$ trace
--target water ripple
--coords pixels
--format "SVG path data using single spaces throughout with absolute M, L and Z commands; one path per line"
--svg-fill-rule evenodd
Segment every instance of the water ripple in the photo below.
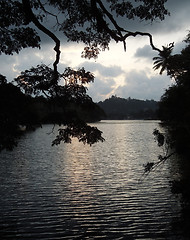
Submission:
M 30 239 L 34 240 L 43 239 L 47 240 L 66 239 L 171 239 L 183 239 L 180 232 L 175 232 L 172 226 L 173 221 L 180 216 L 179 201 L 171 193 L 169 183 L 170 177 L 170 164 L 166 164 L 160 171 L 155 172 L 147 179 L 139 183 L 138 179 L 142 176 L 142 165 L 148 161 L 156 158 L 160 151 L 153 142 L 152 131 L 156 126 L 157 122 L 137 122 L 129 121 L 124 124 L 118 123 L 111 124 L 107 122 L 98 124 L 98 126 L 105 134 L 106 142 L 91 147 L 83 145 L 75 141 L 70 145 L 62 145 L 51 148 L 51 139 L 46 134 L 51 126 L 45 126 L 37 131 L 25 136 L 13 152 L 3 152 L 0 156 L 1 165 L 0 172 L 0 189 L 1 193 L 0 204 L 0 229 L 1 239 L 26 240 Z

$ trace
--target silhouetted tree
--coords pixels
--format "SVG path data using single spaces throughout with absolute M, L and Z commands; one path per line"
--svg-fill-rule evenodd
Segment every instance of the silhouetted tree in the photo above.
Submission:
M 181 154 L 184 156 L 189 156 L 190 142 L 190 96 L 190 32 L 184 41 L 187 43 L 186 47 L 182 50 L 180 54 L 176 54 L 172 55 L 172 51 L 174 47 L 173 43 L 168 46 L 170 47 L 163 47 L 163 52 L 159 53 L 159 57 L 152 58 L 155 60 L 154 65 L 155 70 L 161 69 L 160 74 L 166 71 L 168 76 L 169 76 L 174 80 L 174 84 L 167 89 L 161 98 L 159 105 L 158 115 L 162 122 L 162 124 L 165 128 L 164 134 L 157 130 L 154 131 L 155 138 L 157 142 L 159 147 L 163 147 L 165 149 L 164 154 L 159 156 L 157 162 L 148 162 L 145 166 L 145 173 L 148 173 L 164 162 L 174 154 Z
M 160 68 L 161 68 L 160 73 L 161 75 L 168 67 L 169 69 L 170 63 L 170 59 L 171 53 L 173 49 L 174 45 L 174 43 L 170 44 L 169 43 L 169 47 L 167 46 L 168 47 L 163 46 L 163 51 L 159 52 L 159 57 L 154 57 L 153 60 L 155 60 L 154 63 L 154 70 L 156 70 Z
M 160 155 L 157 162 L 150 162 L 145 165 L 145 173 L 148 173 L 158 166 L 164 162 L 174 154 L 180 154 L 189 156 L 190 142 L 190 96 L 190 32 L 184 41 L 187 43 L 186 47 L 182 50 L 180 54 L 176 54 L 172 55 L 174 44 L 170 44 L 169 47 L 163 47 L 163 52 L 159 53 L 159 57 L 152 58 L 155 60 L 154 65 L 155 70 L 161 69 L 160 73 L 161 75 L 165 70 L 170 77 L 174 80 L 174 84 L 167 89 L 161 98 L 159 104 L 158 115 L 162 122 L 162 124 L 165 128 L 165 133 L 162 133 L 157 130 L 154 131 L 154 134 L 159 146 L 165 148 L 164 155 Z
M 161 99 L 159 106 L 159 115 L 163 123 L 169 131 L 169 133 L 172 137 L 173 144 L 174 144 L 177 151 L 178 152 L 188 153 L 190 148 L 190 125 L 189 121 L 190 117 L 190 72 L 190 36 L 189 33 L 185 41 L 187 44 L 180 54 L 171 55 L 172 51 L 166 56 L 163 57 L 163 64 L 155 65 L 155 69 L 156 68 L 160 67 L 162 72 L 163 66 L 170 77 L 175 81 L 173 85 L 167 89 Z M 172 45 L 170 51 L 173 47 Z
M 181 178 L 176 180 L 172 182 L 172 192 L 178 194 L 182 194 L 182 221 L 179 226 L 183 231 L 186 238 L 189 238 L 190 234 L 190 216 L 190 193 L 189 189 L 190 181 L 189 171 L 190 141 L 190 32 L 184 41 L 187 43 L 184 49 L 182 49 L 181 53 L 172 55 L 172 51 L 167 58 L 167 63 L 166 70 L 168 75 L 174 80 L 174 84 L 166 90 L 161 99 L 159 106 L 159 116 L 162 121 L 162 125 L 165 127 L 166 131 L 164 135 L 164 139 L 167 139 L 167 143 L 169 147 L 169 151 L 165 154 L 165 160 L 162 155 L 163 162 L 170 157 L 172 153 L 176 153 L 180 156 L 181 162 L 181 171 L 182 173 Z M 152 168 L 156 167 L 155 162 L 152 166 Z M 160 67 L 163 68 L 162 64 Z
M 166 0 L 158 0 L 149 1 L 145 0 L 133 1 L 121 1 L 109 0 L 105 1 L 95 0 L 86 0 L 82 1 L 74 0 L 49 0 L 45 1 L 35 0 L 0 0 L 0 32 L 1 36 L 0 47 L 0 53 L 8 54 L 19 53 L 23 48 L 34 47 L 40 48 L 40 40 L 39 31 L 41 31 L 54 41 L 55 60 L 52 69 L 44 65 L 40 65 L 24 72 L 16 80 L 19 86 L 24 90 L 26 94 L 44 94 L 47 98 L 52 98 L 62 104 L 71 100 L 80 103 L 92 103 L 92 100 L 87 96 L 85 87 L 83 85 L 94 80 L 94 76 L 90 73 L 85 71 L 84 69 L 74 70 L 67 68 L 64 73 L 58 73 L 58 66 L 61 52 L 60 49 L 60 40 L 56 34 L 58 31 L 64 34 L 68 41 L 78 42 L 82 42 L 86 44 L 81 56 L 87 58 L 97 58 L 99 52 L 109 48 L 109 44 L 111 40 L 124 43 L 124 49 L 126 49 L 126 39 L 131 36 L 134 37 L 138 35 L 149 37 L 151 48 L 161 53 L 162 51 L 154 46 L 151 34 L 137 31 L 132 32 L 120 26 L 117 19 L 122 18 L 131 19 L 138 18 L 139 20 L 152 21 L 157 19 L 164 20 L 165 15 L 169 14 L 164 5 Z M 98 141 L 103 141 L 100 131 L 96 128 L 87 126 L 85 122 L 82 123 L 76 116 L 64 122 L 65 128 L 61 131 L 61 139 L 67 142 L 68 136 L 75 136 L 84 142 L 91 143 Z M 46 21 L 50 16 L 56 33 L 47 26 Z M 58 85 L 62 76 L 66 81 L 65 87 Z M 68 134 L 62 134 L 63 132 Z M 75 123 L 80 122 L 80 124 Z

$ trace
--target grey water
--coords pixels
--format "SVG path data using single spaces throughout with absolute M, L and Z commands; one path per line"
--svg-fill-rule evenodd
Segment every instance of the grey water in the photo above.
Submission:
M 157 161 L 157 156 L 163 152 L 156 144 L 152 133 L 155 128 L 159 128 L 158 121 L 102 121 L 95 124 L 102 132 L 106 141 L 92 146 L 84 145 L 75 140 L 70 144 L 63 144 L 52 147 L 51 143 L 57 134 L 52 125 L 45 125 L 33 132 L 28 133 L 20 139 L 17 147 L 11 152 L 3 151 L 0 155 L 0 233 L 1 239 L 27 240 L 32 239 L 36 240 L 41 239 L 53 240 L 60 239 L 177 239 L 183 239 L 181 232 L 177 231 L 175 227 L 180 218 L 181 207 L 179 198 L 171 193 L 170 181 L 176 177 L 175 162 L 169 160 L 162 166 L 142 180 L 143 164 L 152 161 Z

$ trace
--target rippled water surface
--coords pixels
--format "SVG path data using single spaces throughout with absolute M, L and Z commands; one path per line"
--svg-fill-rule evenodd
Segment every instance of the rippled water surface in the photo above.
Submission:
M 17 148 L 12 152 L 1 152 L 0 157 L 0 191 L 1 195 L 0 202 L 0 231 L 1 239 L 32 239 L 36 240 L 41 239 L 143 239 L 183 239 L 175 230 L 175 223 L 180 215 L 180 202 L 171 192 L 169 182 L 173 178 L 171 162 L 167 163 L 147 178 L 139 182 L 143 172 L 143 166 L 146 162 L 156 160 L 161 151 L 154 141 L 152 133 L 154 128 L 158 127 L 158 122 L 154 121 L 104 121 L 96 124 L 104 133 L 105 142 L 96 144 L 91 147 L 78 142 L 74 140 L 72 144 L 62 144 L 51 148 L 51 141 L 55 138 L 55 134 L 49 134 L 52 130 L 52 125 L 47 125 L 26 135 L 21 139 Z

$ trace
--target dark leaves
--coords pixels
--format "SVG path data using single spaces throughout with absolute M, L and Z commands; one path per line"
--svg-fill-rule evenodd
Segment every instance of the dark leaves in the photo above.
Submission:
M 8 0 L 10 1 L 2 0 L 0 2 L 0 54 L 4 53 L 10 55 L 14 53 L 14 52 L 19 53 L 21 49 L 29 47 L 40 47 L 40 38 L 37 33 L 34 29 L 28 26 L 29 27 L 25 26 L 29 23 L 26 18 L 25 15 L 22 3 L 20 1 L 16 1 Z M 34 3 L 34 1 L 31 2 Z
M 59 129 L 59 133 L 55 140 L 52 143 L 52 145 L 57 145 L 61 143 L 62 142 L 67 143 L 71 143 L 71 138 L 75 138 L 74 137 L 78 138 L 79 142 L 87 143 L 87 144 L 91 145 L 99 141 L 103 142 L 104 140 L 104 138 L 102 136 L 102 132 L 95 127 L 90 126 L 85 123 L 81 122 L 76 122 L 72 123 L 69 123 L 65 128 L 61 129 Z
M 63 79 L 64 81 L 64 85 L 58 84 L 54 84 L 54 70 L 43 64 L 38 66 L 35 68 L 33 67 L 29 70 L 22 72 L 20 76 L 18 76 L 15 80 L 20 88 L 23 89 L 26 94 L 38 96 L 39 95 L 44 95 L 49 98 L 52 98 L 60 104 L 58 105 L 65 105 L 69 103 L 73 103 L 81 105 L 87 104 L 92 102 L 92 100 L 86 93 L 86 87 L 83 85 L 94 81 L 94 76 L 91 72 L 87 71 L 83 68 L 79 68 L 77 71 L 71 68 L 66 68 L 63 74 L 58 73 L 58 83 Z
M 174 46 L 174 43 L 170 43 L 169 46 L 163 46 L 163 50 L 159 53 L 159 57 L 155 57 L 153 58 L 154 62 L 154 65 L 153 69 L 155 70 L 160 69 L 160 74 L 162 74 L 166 69 L 168 72 L 171 64 L 171 54 L 173 50 Z
M 64 94 L 69 95 L 74 97 L 75 96 L 85 95 L 86 94 L 86 90 L 83 84 L 86 84 L 94 81 L 94 76 L 91 72 L 87 71 L 86 72 L 84 68 L 80 68 L 77 70 L 75 70 L 69 67 L 65 69 L 64 73 L 63 74 L 57 73 L 58 75 L 58 81 L 56 85 L 54 81 L 55 74 L 54 70 L 44 64 L 41 65 L 37 65 L 37 67 L 33 67 L 29 70 L 23 72 L 22 71 L 20 76 L 19 76 L 14 80 L 17 82 L 18 86 L 24 90 L 26 94 L 33 94 L 38 95 L 41 93 L 48 94 L 51 96 L 63 96 Z M 64 86 L 58 85 L 59 81 L 61 81 L 61 79 L 64 79 Z
M 67 68 L 66 68 L 64 72 L 64 73 L 60 76 L 64 78 L 65 82 L 66 85 L 70 85 L 83 84 L 87 83 L 95 81 L 94 80 L 94 76 L 90 71 L 86 72 L 84 68 L 79 68 L 78 70 L 74 70 L 69 67 Z
M 108 1 L 113 3 L 111 5 L 111 10 L 116 12 L 118 16 L 124 16 L 128 18 L 129 19 L 133 19 L 136 17 L 140 19 L 141 20 L 148 20 L 153 21 L 156 19 L 164 20 L 165 16 L 165 15 L 169 15 L 169 12 L 165 9 L 164 4 L 167 1 L 165 0 L 158 0 L 160 1 L 154 0 L 150 1 L 144 0 L 134 1 L 137 3 L 133 4 L 132 5 L 132 1 L 121 1 L 123 2 L 116 1 L 112 0 L 114 1 Z
M 19 53 L 21 49 L 29 47 L 33 47 L 32 48 L 36 47 L 40 48 L 40 39 L 35 30 L 28 27 L 27 28 L 21 27 L 8 30 L 10 29 L 0 28 L 0 54 L 4 53 L 8 55 L 12 55 L 14 52 Z
M 153 168 L 154 167 L 154 163 L 153 162 L 150 162 L 146 163 L 144 166 L 143 164 L 144 168 L 144 172 L 146 173 L 149 173 Z
M 155 136 L 155 140 L 156 140 L 159 147 L 163 146 L 165 141 L 165 138 L 163 134 L 162 133 L 161 134 L 159 130 L 155 129 L 154 128 L 153 135 Z
M 65 125 L 63 129 L 59 129 L 59 133 L 55 140 L 51 144 L 56 145 L 61 142 L 70 143 L 72 138 L 77 138 L 81 142 L 86 143 L 91 145 L 99 141 L 103 141 L 102 134 L 96 127 L 92 127 L 88 125 L 83 121 L 79 117 L 75 109 L 77 107 L 82 109 L 86 109 L 94 107 L 92 100 L 86 93 L 86 87 L 83 85 L 94 81 L 94 76 L 91 72 L 87 71 L 83 68 L 79 68 L 77 71 L 71 68 L 66 68 L 63 74 L 58 74 L 58 84 L 64 78 L 64 85 L 55 84 L 53 80 L 54 78 L 54 71 L 50 68 L 43 64 L 44 65 L 39 65 L 35 68 L 33 67 L 29 70 L 22 72 L 20 76 L 15 79 L 21 89 L 22 88 L 26 94 L 33 95 L 44 95 L 49 98 L 56 107 L 61 107 L 63 114 L 63 119 L 59 118 L 61 124 Z
M 123 33 L 129 32 L 118 25 L 115 15 L 124 17 L 127 19 L 139 18 L 141 20 L 148 20 L 152 21 L 156 19 L 163 20 L 168 13 L 164 6 L 165 0 L 155 1 L 157 0 L 148 1 L 144 0 L 138 1 L 123 1 L 107 0 L 107 3 L 97 0 L 93 1 L 63 0 L 65 1 L 51 0 L 41 2 L 36 0 L 24 1 L 8 0 L 10 1 L 1 0 L 0 5 L 0 13 L 1 53 L 10 54 L 16 52 L 18 53 L 22 48 L 31 47 L 40 47 L 40 39 L 36 32 L 29 26 L 27 30 L 24 30 L 23 26 L 27 26 L 32 21 L 43 22 L 45 16 L 54 17 L 55 21 L 54 27 L 65 35 L 69 41 L 82 42 L 89 46 L 98 47 L 91 52 L 87 51 L 83 51 L 83 56 L 88 58 L 93 57 L 97 58 L 97 52 L 98 48 L 102 50 L 108 49 L 109 44 L 112 38 L 117 42 L 119 41 L 124 42 L 124 38 Z M 46 11 L 52 7 L 56 14 Z M 31 5 L 31 12 L 29 13 L 26 5 Z M 31 18 L 31 13 L 33 9 L 33 21 Z M 43 29 L 38 25 L 37 27 L 41 30 Z M 19 33 L 20 37 L 16 34 Z M 89 54 L 93 52 L 95 54 Z
M 54 79 L 54 71 L 46 65 L 42 64 L 43 65 L 39 65 L 35 68 L 33 67 L 29 70 L 27 70 L 23 72 L 20 73 L 22 74 L 15 79 L 15 80 L 20 88 L 24 90 L 26 94 L 33 95 L 31 94 L 38 95 L 42 93 L 47 93 L 47 94 L 52 91 L 52 82 Z
M 98 47 L 92 46 L 87 46 L 83 49 L 85 50 L 81 53 L 81 57 L 84 58 L 92 59 L 91 58 L 97 59 L 98 57 L 99 52 L 100 54 L 100 49 Z

